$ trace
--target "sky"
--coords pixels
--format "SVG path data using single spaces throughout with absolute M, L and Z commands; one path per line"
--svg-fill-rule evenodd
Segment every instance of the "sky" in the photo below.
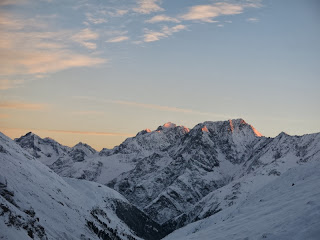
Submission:
M 0 0 L 0 131 L 12 138 L 19 137 L 31 131 L 42 137 L 50 137 L 65 145 L 72 146 L 79 142 L 85 142 L 98 150 L 104 147 L 111 148 L 145 128 L 153 130 L 167 122 L 171 122 L 191 128 L 201 122 L 242 118 L 265 136 L 274 137 L 283 131 L 292 135 L 320 132 L 320 1 L 316 0 L 197 0 L 191 1 L 173 0 Z

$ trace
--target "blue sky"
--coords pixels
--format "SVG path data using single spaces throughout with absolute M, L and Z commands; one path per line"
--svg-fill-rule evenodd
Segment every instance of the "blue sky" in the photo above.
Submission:
M 189 127 L 207 120 L 215 121 L 242 117 L 266 136 L 274 136 L 283 131 L 292 134 L 319 132 L 320 46 L 320 3 L 316 0 L 284 0 L 192 1 L 172 0 L 98 1 L 88 0 L 74 1 L 44 0 L 40 1 L 26 0 L 2 0 L 0 6 L 0 130 L 11 137 L 17 137 L 31 130 L 43 137 L 48 136 L 70 146 L 80 141 L 87 142 L 98 149 L 112 147 L 143 128 L 153 129 L 169 121 Z

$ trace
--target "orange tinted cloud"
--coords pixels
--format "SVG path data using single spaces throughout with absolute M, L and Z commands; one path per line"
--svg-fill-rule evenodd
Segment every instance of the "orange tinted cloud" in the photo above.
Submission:
M 26 128 L 3 128 L 3 130 L 20 131 L 27 132 L 31 131 L 40 132 L 54 133 L 71 134 L 89 135 L 98 136 L 105 136 L 124 137 L 130 137 L 134 136 L 134 134 L 128 133 L 109 132 L 105 132 L 87 131 L 67 130 L 58 130 L 44 129 Z
M 166 38 L 170 36 L 174 33 L 184 30 L 187 28 L 185 25 L 179 24 L 178 25 L 171 27 L 166 26 L 162 27 L 161 31 L 157 32 L 146 29 L 145 31 L 144 38 L 144 42 L 152 42 L 157 41 L 163 38 Z
M 106 42 L 111 43 L 116 43 L 125 41 L 129 40 L 129 37 L 127 36 L 120 36 L 113 38 L 106 41 Z
M 109 103 L 123 105 L 137 107 L 149 109 L 156 110 L 171 112 L 183 113 L 188 114 L 205 115 L 226 119 L 224 118 L 229 118 L 231 119 L 235 117 L 235 116 L 228 115 L 209 112 L 204 112 L 191 109 L 183 108 L 179 108 L 175 107 L 167 106 L 152 104 L 141 103 L 130 101 L 112 100 L 108 100 L 98 99 L 94 97 L 86 96 L 75 96 L 72 98 L 81 99 L 87 101 L 93 101 L 99 103 L 99 102 L 105 104 L 105 103 Z
M 106 59 L 91 57 L 83 55 L 73 53 L 67 50 L 55 51 L 40 51 L 18 50 L 20 51 L 12 50 L 3 50 L 0 54 L 0 72 L 5 75 L 22 74 L 34 74 L 55 72 L 58 71 L 74 67 L 86 67 L 101 64 L 106 62 Z
M 213 20 L 212 19 L 222 15 L 233 15 L 242 13 L 244 6 L 237 4 L 226 3 L 220 2 L 221 3 L 216 3 L 212 5 L 197 5 L 190 8 L 188 13 L 185 14 L 180 17 L 184 20 L 194 20 L 206 22 L 213 22 Z
M 7 114 L 0 114 L 0 119 L 5 118 L 9 118 L 9 115 Z
M 108 132 L 104 132 L 86 131 L 82 131 L 64 130 L 43 130 L 45 131 L 57 133 L 77 134 L 86 135 L 95 135 L 112 136 L 116 136 L 131 137 L 135 135 L 128 133 L 122 133 Z
M 150 104 L 139 103 L 135 102 L 125 101 L 111 101 L 111 102 L 116 104 L 127 105 L 139 107 L 151 109 L 161 110 L 164 111 L 177 112 L 188 113 L 192 113 L 193 111 L 189 109 L 178 108 L 174 107 L 165 106 Z
M 18 87 L 21 86 L 24 82 L 24 80 L 16 80 L 4 79 L 0 79 L 0 90 L 5 90 Z
M 27 110 L 42 110 L 46 108 L 46 105 L 44 104 L 29 103 L 13 102 L 0 102 L 0 109 L 10 109 Z
M 164 10 L 164 9 L 159 6 L 160 1 L 158 0 L 138 0 L 138 7 L 133 9 L 133 11 L 134 11 L 141 14 L 149 14 L 153 12 L 165 11 Z
M 76 115 L 102 115 L 105 113 L 101 111 L 77 111 L 75 112 L 71 112 L 71 114 Z
M 26 19 L 8 14 L 4 14 L 0 16 L 0 75 L 31 74 L 42 74 L 51 73 L 74 67 L 90 67 L 106 63 L 107 59 L 87 54 L 82 54 L 73 48 L 74 43 L 76 42 L 89 49 L 96 49 L 96 44 L 91 41 L 99 39 L 99 35 L 87 28 L 77 33 L 70 30 L 48 31 L 49 27 L 47 24 L 43 23 L 37 19 Z M 26 32 L 25 29 L 31 29 Z

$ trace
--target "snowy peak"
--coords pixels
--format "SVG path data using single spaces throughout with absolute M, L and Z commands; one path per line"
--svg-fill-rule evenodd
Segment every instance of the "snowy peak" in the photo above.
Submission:
M 289 137 L 290 135 L 285 132 L 282 131 L 279 135 L 276 136 L 276 138 Z
M 138 132 L 136 136 L 143 135 L 151 132 L 151 130 L 147 128 L 148 129 L 141 130 L 143 131 Z
M 80 142 L 76 145 L 70 149 L 72 150 L 67 154 L 72 157 L 73 161 L 77 162 L 81 162 L 85 160 L 85 158 L 92 155 L 96 153 L 96 150 L 92 148 L 92 147 L 87 144 Z
M 165 131 L 163 132 L 169 131 L 175 129 L 183 129 L 188 132 L 189 130 L 189 129 L 183 126 L 178 126 L 175 124 L 171 122 L 168 122 L 164 124 L 163 125 L 158 127 L 156 130 L 156 132 L 158 132 Z
M 238 119 L 234 119 L 226 121 L 216 121 L 218 122 L 207 121 L 203 123 L 201 123 L 195 126 L 194 129 L 198 133 L 201 129 L 201 132 L 209 132 L 213 134 L 222 136 L 222 135 L 226 136 L 227 135 L 234 134 L 232 135 L 243 134 L 248 136 L 257 137 L 262 137 L 262 134 L 258 131 L 251 125 L 247 123 L 242 119 Z
M 115 155 L 119 153 L 124 154 L 129 154 L 133 153 L 138 155 L 140 157 L 145 157 L 149 156 L 153 152 L 162 151 L 172 145 L 183 136 L 189 132 L 189 129 L 183 126 L 178 126 L 170 122 L 158 127 L 156 130 L 152 131 L 150 129 L 146 129 L 141 131 L 134 137 L 126 139 L 123 143 L 116 147 L 112 150 Z M 108 156 L 113 153 L 107 152 Z
M 250 131 L 248 132 L 252 132 L 256 137 L 260 137 L 264 136 L 251 125 L 249 124 L 244 120 L 240 118 L 241 119 L 238 119 L 228 120 L 230 125 L 230 130 L 231 132 L 244 130 L 245 129 Z
M 31 132 L 30 132 L 25 135 L 19 138 L 16 138 L 14 141 L 33 156 L 46 164 L 51 164 L 55 161 L 60 157 L 66 155 L 70 148 L 62 145 L 50 138 L 45 138 L 43 139 L 37 135 Z
M 29 147 L 33 147 L 31 148 L 35 147 L 36 141 L 41 139 L 40 137 L 35 134 L 31 132 L 28 132 L 27 134 L 19 138 L 16 138 L 15 141 L 21 145 L 19 146 L 25 147 L 23 146 Z
M 251 130 L 255 136 L 260 137 L 264 136 L 251 125 L 247 123 L 242 119 L 241 118 L 239 119 L 228 120 L 230 124 L 230 129 L 232 133 L 234 130 L 238 130 L 247 129 Z
M 89 145 L 85 143 L 80 142 L 73 147 L 71 148 L 74 149 L 83 150 L 87 152 L 88 150 L 89 152 L 87 153 L 91 154 L 89 153 L 93 154 L 96 153 L 96 150 Z

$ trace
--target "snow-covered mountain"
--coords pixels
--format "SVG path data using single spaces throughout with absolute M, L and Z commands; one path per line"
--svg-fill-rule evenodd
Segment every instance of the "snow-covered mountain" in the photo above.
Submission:
M 31 132 L 30 132 L 20 138 L 15 140 L 20 146 L 26 150 L 33 156 L 36 158 L 40 159 L 41 161 L 47 165 L 49 165 L 53 163 L 59 158 L 65 156 L 70 150 L 70 148 L 62 145 L 50 138 L 45 138 L 43 139 L 36 135 Z
M 201 123 L 190 129 L 170 123 L 165 124 L 154 131 L 144 130 L 138 133 L 135 137 L 129 138 L 113 149 L 104 149 L 99 153 L 92 151 L 81 154 L 72 154 L 72 148 L 48 165 L 46 158 L 38 157 L 39 160 L 45 163 L 59 175 L 93 181 L 109 186 L 122 194 L 133 204 L 166 229 L 173 230 L 218 213 L 222 216 L 245 204 L 248 198 L 276 180 L 292 168 L 298 168 L 302 165 L 307 165 L 313 162 L 320 162 L 320 133 L 301 136 L 292 136 L 282 133 L 274 138 L 268 138 L 263 136 L 252 126 L 241 119 L 235 119 L 226 121 Z M 32 154 L 36 153 L 27 145 L 20 145 L 26 149 Z M 21 140 L 15 139 L 20 144 Z
M 87 144 L 80 143 L 71 148 L 60 145 L 63 150 L 60 154 L 52 154 L 54 147 L 45 141 L 50 138 L 42 139 L 33 133 L 29 133 L 15 140 L 18 144 L 32 155 L 52 169 L 61 176 L 84 179 L 101 183 L 106 184 L 122 173 L 133 169 L 139 160 L 150 155 L 155 152 L 159 152 L 163 151 L 169 146 L 173 144 L 184 135 L 189 132 L 189 129 L 182 126 L 177 126 L 172 123 L 167 123 L 162 126 L 159 126 L 157 130 L 153 131 L 147 129 L 140 132 L 134 137 L 126 139 L 123 143 L 113 149 L 104 149 L 98 153 Z
M 83 180 L 63 178 L 59 176 L 32 156 L 9 138 L 0 133 L 0 239 L 7 239 L 92 239 L 159 239 L 165 235 L 161 227 L 142 212 L 128 202 L 125 198 L 115 191 L 100 184 Z M 33 148 L 42 141 L 30 134 L 26 137 L 30 137 L 35 144 L 28 144 L 24 141 L 17 141 Z M 84 145 L 77 145 L 71 152 L 77 148 L 95 154 L 91 149 Z M 44 147 L 40 146 L 37 152 L 45 155 Z M 53 150 L 49 146 L 48 151 Z
M 227 184 L 233 179 L 234 175 L 242 171 L 243 166 L 254 150 L 265 138 L 261 139 L 261 135 L 251 126 L 241 119 L 221 122 L 205 122 L 197 125 L 191 130 L 167 149 L 167 151 L 160 153 L 156 153 L 141 160 L 133 170 L 122 174 L 111 182 L 108 185 L 125 195 L 131 202 L 145 211 L 154 219 L 161 224 L 193 209 L 195 204 L 212 191 L 221 187 Z

